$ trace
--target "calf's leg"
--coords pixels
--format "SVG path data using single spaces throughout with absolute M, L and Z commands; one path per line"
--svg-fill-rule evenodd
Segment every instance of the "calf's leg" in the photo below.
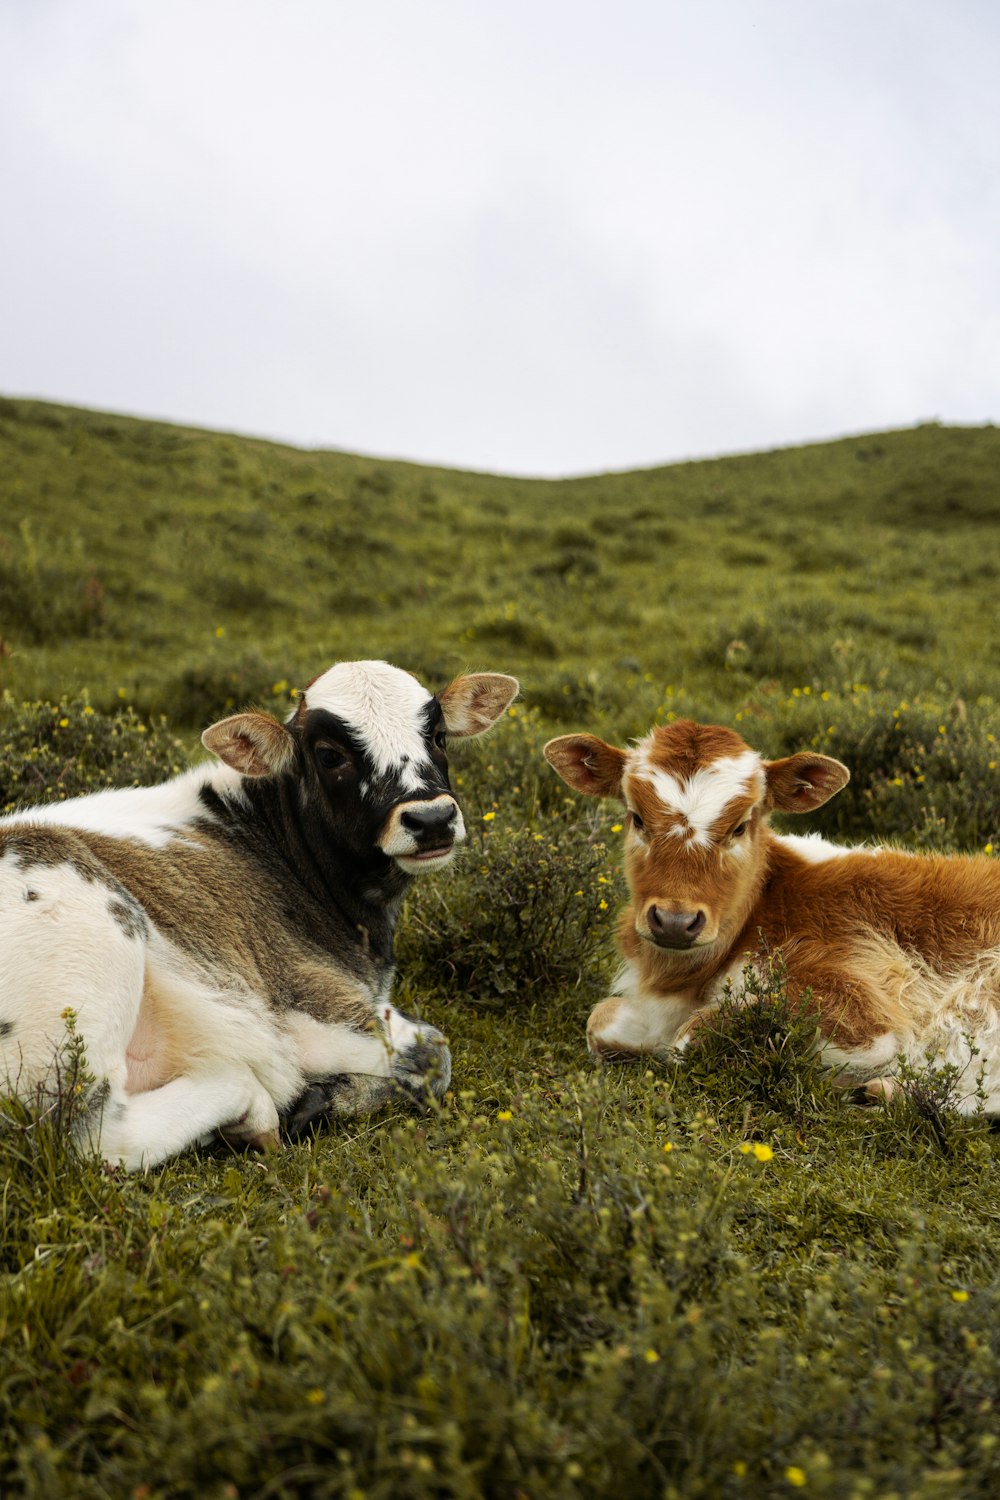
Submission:
M 402 1095 L 416 1104 L 444 1096 L 451 1079 L 451 1058 L 444 1035 L 428 1023 L 407 1017 L 390 1005 L 384 1005 L 371 1019 L 371 1031 L 359 1033 L 297 1017 L 292 1024 L 300 1041 L 299 1064 L 311 1081 L 283 1118 L 284 1130 L 293 1140 L 305 1134 L 321 1117 L 350 1118 L 372 1114 Z
M 647 997 L 630 995 L 609 997 L 596 1006 L 589 1017 L 587 1028 L 588 1047 L 592 1055 L 606 1061 L 623 1060 L 645 1056 L 669 1057 L 678 1047 L 680 1031 L 691 1026 L 700 1013 L 690 1003 L 678 997 Z
M 278 1117 L 273 1100 L 246 1065 L 235 1064 L 209 1073 L 185 1075 L 144 1093 L 110 1097 L 103 1111 L 97 1133 L 99 1148 L 108 1161 L 124 1165 L 129 1171 L 154 1167 L 221 1127 L 226 1136 L 258 1142 L 276 1137 Z

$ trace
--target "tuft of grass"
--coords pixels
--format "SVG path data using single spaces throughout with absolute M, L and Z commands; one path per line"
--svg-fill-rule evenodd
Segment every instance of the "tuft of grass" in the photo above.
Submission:
M 0 534 L 0 641 L 10 637 L 35 645 L 56 645 L 71 639 L 86 639 L 101 632 L 108 626 L 108 604 L 105 589 L 94 567 L 86 561 L 80 538 L 60 539 L 40 550 L 30 521 L 25 515 L 14 534 Z
M 782 953 L 765 949 L 744 970 L 740 983 L 728 988 L 717 1010 L 707 1019 L 685 1057 L 684 1067 L 696 1078 L 706 1083 L 722 1077 L 728 1090 L 716 1099 L 716 1113 L 747 1129 L 772 1130 L 776 1123 L 796 1125 L 836 1108 L 839 1097 L 820 1058 L 820 1042 L 817 1013 L 809 992 L 794 1006 L 787 994 L 787 972 Z

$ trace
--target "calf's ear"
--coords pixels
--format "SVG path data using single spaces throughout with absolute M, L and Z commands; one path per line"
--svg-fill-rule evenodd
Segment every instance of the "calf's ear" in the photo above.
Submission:
M 272 716 L 259 712 L 245 712 L 221 720 L 204 731 L 201 737 L 203 745 L 227 765 L 246 776 L 257 777 L 279 774 L 290 769 L 295 761 L 295 743 L 290 732 Z
M 519 692 L 519 682 L 514 678 L 503 674 L 480 673 L 459 676 L 437 696 L 443 711 L 445 728 L 448 734 L 455 737 L 479 736 L 493 725 L 505 712 Z
M 543 748 L 544 756 L 568 785 L 587 796 L 620 797 L 621 783 L 627 759 L 626 753 L 589 734 L 577 734 L 558 737 L 548 742 Z
M 845 786 L 850 778 L 849 769 L 836 760 L 819 754 L 804 752 L 771 762 L 766 762 L 764 767 L 767 781 L 766 807 L 787 813 L 806 812 L 821 806 Z

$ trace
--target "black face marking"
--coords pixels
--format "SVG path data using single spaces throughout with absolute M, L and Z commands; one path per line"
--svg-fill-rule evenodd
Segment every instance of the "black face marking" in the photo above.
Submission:
M 0 1039 L 4 1039 L 10 1036 L 14 1029 L 14 1024 L 9 1021 L 0 1021 Z
M 40 893 L 29 888 L 24 895 L 24 900 L 27 902 L 33 902 L 40 899 Z
M 379 837 L 391 813 L 400 803 L 419 802 L 450 793 L 446 758 L 434 738 L 443 725 L 443 712 L 437 700 L 431 700 L 422 708 L 419 729 L 427 751 L 427 759 L 420 764 L 412 751 L 401 752 L 397 767 L 380 768 L 347 722 L 329 709 L 312 708 L 294 719 L 289 726 L 298 741 L 304 771 L 303 784 L 304 807 L 308 807 L 313 793 L 326 805 L 337 842 L 360 855 L 370 855 L 379 848 Z
M 359 768 L 364 759 L 363 747 L 344 720 L 326 709 L 311 709 L 291 726 L 293 733 L 297 731 L 301 746 L 308 760 L 315 760 L 317 750 L 322 744 L 337 750 L 351 761 L 355 768 Z

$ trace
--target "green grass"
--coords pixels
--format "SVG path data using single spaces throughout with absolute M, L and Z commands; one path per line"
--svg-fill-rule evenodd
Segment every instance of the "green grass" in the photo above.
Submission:
M 0 410 L 0 805 L 159 778 L 184 761 L 199 727 L 246 697 L 285 707 L 288 691 L 339 656 L 383 655 L 439 684 L 468 664 L 518 673 L 525 701 L 483 746 L 458 747 L 453 766 L 472 832 L 465 860 L 412 897 L 401 937 L 401 1005 L 420 1009 L 452 1038 L 455 1086 L 440 1110 L 419 1119 L 399 1109 L 260 1159 L 219 1149 L 189 1154 L 144 1177 L 126 1177 L 76 1154 L 61 1123 L 7 1103 L 0 1127 L 0 1494 L 45 1497 L 499 1497 L 700 1496 L 967 1497 L 1000 1489 L 1000 1231 L 996 1193 L 1000 1136 L 948 1111 L 948 1079 L 921 1077 L 886 1111 L 854 1108 L 816 1067 L 808 1018 L 788 1015 L 779 977 L 686 1065 L 595 1069 L 585 1060 L 584 1019 L 612 972 L 611 926 L 621 896 L 615 808 L 572 799 L 538 754 L 547 734 L 582 727 L 623 739 L 677 712 L 727 719 L 770 755 L 817 744 L 853 767 L 853 783 L 811 826 L 938 849 L 1000 847 L 997 607 L 1000 441 L 994 429 L 918 429 L 785 452 L 561 483 L 516 481 L 322 454 L 12 400 Z

